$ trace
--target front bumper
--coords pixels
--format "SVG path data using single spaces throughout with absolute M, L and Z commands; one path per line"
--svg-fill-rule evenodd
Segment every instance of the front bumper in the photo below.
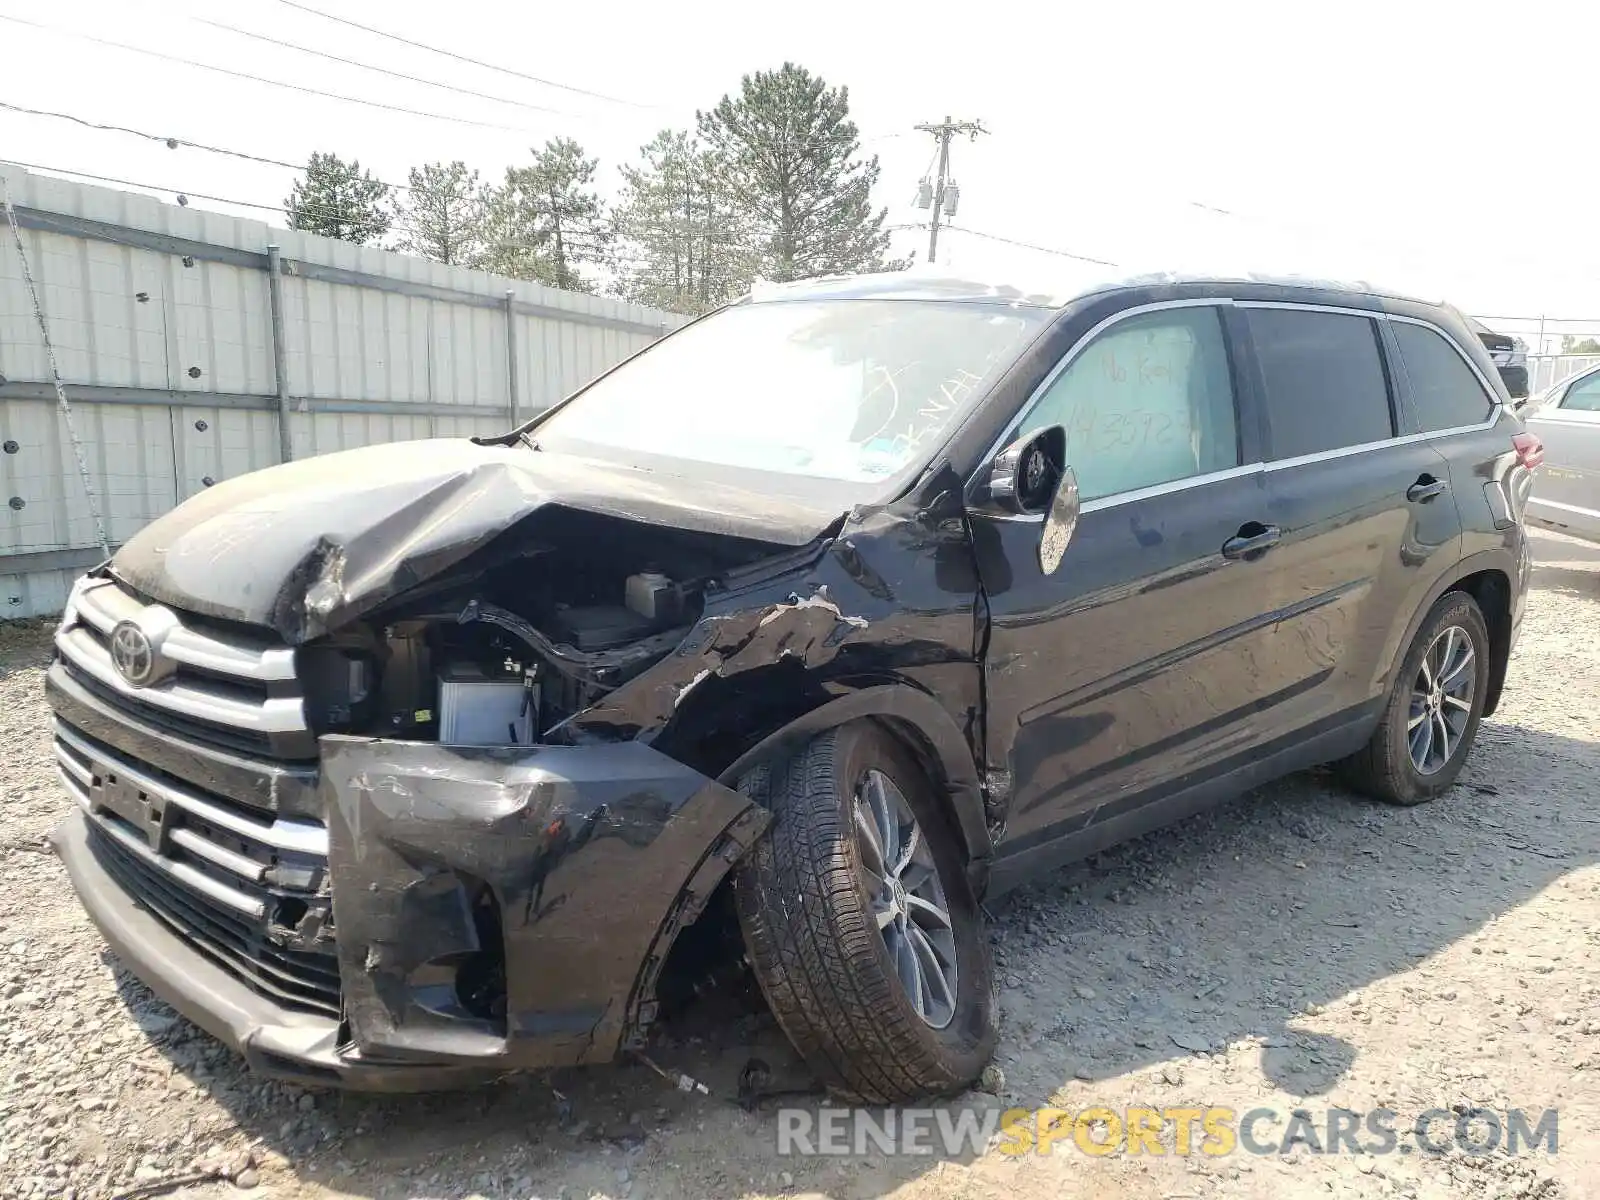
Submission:
M 244 1057 L 250 1067 L 263 1075 L 309 1085 L 350 1087 L 357 1090 L 409 1092 L 467 1086 L 493 1077 L 491 1073 L 438 1066 L 366 1062 L 357 1054 L 341 1053 L 340 1023 L 332 1018 L 288 1008 L 261 995 L 178 936 L 129 895 L 106 870 L 90 843 L 89 816 L 76 809 L 53 832 L 51 840 L 87 913 L 120 961 L 158 996 L 191 1021 Z
M 103 799 L 120 831 L 149 827 L 151 862 L 165 854 L 165 825 L 158 812 L 129 822 L 128 794 L 103 794 L 100 779 L 72 790 L 79 804 L 52 839 L 89 914 L 115 952 L 155 993 L 267 1075 L 306 1084 L 376 1091 L 421 1091 L 469 1086 L 511 1070 L 605 1061 L 640 1038 L 654 1016 L 654 984 L 673 940 L 765 826 L 768 816 L 748 799 L 640 743 L 563 747 L 472 748 L 325 737 L 319 792 L 328 827 L 328 857 L 339 981 L 337 1011 L 314 1012 L 265 993 L 237 968 L 240 962 L 174 921 L 171 901 L 153 908 L 125 889 L 115 850 L 105 845 Z

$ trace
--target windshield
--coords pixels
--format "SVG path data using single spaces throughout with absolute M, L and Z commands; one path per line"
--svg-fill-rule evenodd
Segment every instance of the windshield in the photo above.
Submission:
M 897 475 L 979 398 L 979 383 L 1019 352 L 1024 336 L 1050 319 L 1046 308 L 897 300 L 816 300 L 737 305 L 687 327 L 594 383 L 535 429 L 539 446 L 614 457 L 613 451 L 852 483 L 882 481 Z

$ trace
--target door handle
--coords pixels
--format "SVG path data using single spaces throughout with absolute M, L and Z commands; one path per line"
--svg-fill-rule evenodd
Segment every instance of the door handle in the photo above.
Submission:
M 1247 522 L 1234 537 L 1229 538 L 1222 546 L 1222 553 L 1225 558 L 1236 560 L 1255 561 L 1281 540 L 1282 532 L 1279 527 L 1255 522 Z
M 1423 474 L 1406 491 L 1407 501 L 1414 503 L 1424 503 L 1432 500 L 1448 491 L 1450 486 L 1447 481 L 1438 479 L 1428 474 Z

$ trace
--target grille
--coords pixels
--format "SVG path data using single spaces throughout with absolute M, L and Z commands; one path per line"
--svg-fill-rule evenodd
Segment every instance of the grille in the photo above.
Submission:
M 306 721 L 291 649 L 262 638 L 219 633 L 185 623 L 181 616 L 165 606 L 144 603 L 110 579 L 83 579 L 73 590 L 67 613 L 54 640 L 64 665 L 78 682 L 105 701 L 147 720 L 212 744 L 285 758 L 315 757 L 315 742 Z M 122 624 L 132 624 L 144 633 L 156 666 L 153 680 L 140 687 L 129 683 L 114 663 L 110 647 L 112 636 Z
M 282 1005 L 338 1018 L 340 1000 L 327 872 L 326 827 L 248 808 L 109 747 L 58 716 L 54 726 L 56 763 L 63 784 L 89 818 L 93 853 L 116 884 L 183 941 L 256 991 Z M 78 586 L 55 642 L 64 668 L 110 707 L 170 729 L 193 731 L 203 740 L 257 752 L 281 737 L 308 738 L 290 650 L 264 642 L 222 641 L 215 632 L 187 627 L 172 610 L 142 603 L 111 581 L 84 580 Z M 110 633 L 127 620 L 148 633 L 163 666 L 159 684 L 136 688 L 126 682 L 111 659 Z
M 287 952 L 271 946 L 254 923 L 239 919 L 237 914 L 186 888 L 124 847 L 113 834 L 98 826 L 92 832 L 91 845 L 98 860 L 117 883 L 186 942 L 259 992 L 289 1006 L 339 1017 L 340 989 L 336 959 L 332 954 Z
M 73 660 L 64 658 L 64 664 L 72 678 L 94 696 L 106 703 L 154 726 L 197 741 L 226 749 L 259 755 L 272 753 L 272 740 L 268 735 L 224 726 L 173 713 L 170 709 L 126 696 L 85 671 Z

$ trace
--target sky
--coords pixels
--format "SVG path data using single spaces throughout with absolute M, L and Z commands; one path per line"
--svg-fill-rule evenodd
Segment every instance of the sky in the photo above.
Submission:
M 402 183 L 413 164 L 461 158 L 491 180 L 551 136 L 572 136 L 601 161 L 603 190 L 615 194 L 618 168 L 661 128 L 686 127 L 748 73 L 793 61 L 848 89 L 852 116 L 882 169 L 878 198 L 895 226 L 926 222 L 912 202 L 935 146 L 918 122 L 980 119 L 989 133 L 951 148 L 961 199 L 954 229 L 941 233 L 938 262 L 962 272 L 1064 283 L 1146 270 L 1256 270 L 1357 280 L 1455 304 L 1512 332 L 1600 330 L 1600 213 L 1593 200 L 1600 159 L 1583 160 L 1593 117 L 1600 6 L 1525 0 L 1513 9 L 1416 0 L 1312 6 L 1294 3 L 914 4 L 888 0 L 813 0 L 790 6 L 713 2 L 577 4 L 347 0 L 57 0 L 49 5 L 0 0 L 0 33 L 0 100 L 298 163 L 318 149 L 357 158 L 383 180 Z M 209 194 L 267 209 L 193 199 L 194 205 L 280 222 L 293 170 L 0 110 L 0 159 L 156 185 L 156 194 Z M 471 96 L 325 60 L 217 27 L 217 23 L 476 93 Z M 310 7 L 519 73 L 494 72 L 328 20 Z M 227 70 L 342 94 L 342 102 L 232 76 Z M 75 32 L 207 65 L 211 70 L 84 41 Z M 926 252 L 925 229 L 897 231 L 896 250 Z M 1107 260 L 1109 269 L 1045 250 Z M 353 102 L 417 109 L 421 116 Z

